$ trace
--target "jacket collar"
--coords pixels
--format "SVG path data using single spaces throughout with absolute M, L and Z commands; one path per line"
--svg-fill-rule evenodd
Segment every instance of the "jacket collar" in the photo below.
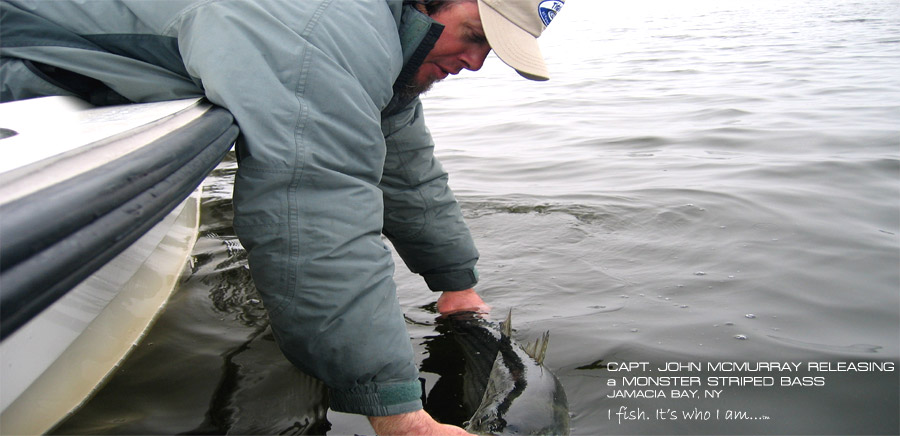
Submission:
M 382 116 L 390 116 L 405 107 L 415 99 L 414 97 L 403 97 L 402 93 L 397 91 L 402 89 L 413 80 L 415 74 L 427 55 L 432 49 L 443 31 L 444 26 L 423 13 L 416 9 L 412 2 L 405 2 L 399 14 L 398 30 L 403 56 L 403 66 L 393 86 L 394 95 L 391 101 L 382 112 Z

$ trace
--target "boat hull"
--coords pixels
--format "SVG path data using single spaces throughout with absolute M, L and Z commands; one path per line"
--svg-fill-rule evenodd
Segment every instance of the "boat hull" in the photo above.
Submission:
M 230 113 L 199 99 L 95 108 L 69 96 L 37 99 L 0 104 L 0 150 L 9 156 L 0 165 L 0 365 L 0 434 L 44 434 L 85 401 L 99 386 L 144 335 L 175 288 L 196 239 L 199 216 L 200 184 L 230 149 L 239 132 Z

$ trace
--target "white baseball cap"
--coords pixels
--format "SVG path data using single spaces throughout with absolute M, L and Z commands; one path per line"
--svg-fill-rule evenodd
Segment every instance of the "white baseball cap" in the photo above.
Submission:
M 565 0 L 478 0 L 479 11 L 485 34 L 492 48 L 501 60 L 513 68 L 522 76 L 531 80 L 549 80 L 549 75 L 537 39 L 563 6 Z

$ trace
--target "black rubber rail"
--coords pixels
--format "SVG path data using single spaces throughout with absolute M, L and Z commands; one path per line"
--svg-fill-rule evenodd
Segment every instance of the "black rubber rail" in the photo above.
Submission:
M 192 192 L 218 164 L 232 146 L 239 132 L 230 113 L 222 108 L 212 108 L 196 120 L 141 149 L 61 183 L 28 195 L 0 207 L 0 299 L 0 341 L 7 337 L 129 246 L 160 221 Z

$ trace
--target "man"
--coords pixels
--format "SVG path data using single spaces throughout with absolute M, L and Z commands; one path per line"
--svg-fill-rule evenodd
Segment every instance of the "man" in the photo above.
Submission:
M 491 49 L 528 79 L 546 80 L 547 72 L 535 40 L 562 5 L 562 0 L 458 0 L 418 3 L 389 0 L 92 0 L 56 2 L 11 0 L 0 5 L 0 83 L 3 101 L 49 95 L 76 95 L 95 104 L 154 101 L 202 96 L 232 112 L 242 132 L 236 147 L 240 166 L 235 181 L 235 229 L 248 252 L 253 278 L 267 308 L 279 346 L 291 363 L 326 382 L 332 409 L 369 416 L 377 434 L 466 434 L 462 429 L 436 423 L 422 408 L 420 383 L 392 279 L 393 263 L 380 235 L 386 235 L 411 270 L 422 275 L 431 290 L 443 292 L 437 301 L 440 313 L 488 308 L 475 292 L 477 251 L 434 152 L 417 95 L 438 81 L 463 69 L 478 70 Z

